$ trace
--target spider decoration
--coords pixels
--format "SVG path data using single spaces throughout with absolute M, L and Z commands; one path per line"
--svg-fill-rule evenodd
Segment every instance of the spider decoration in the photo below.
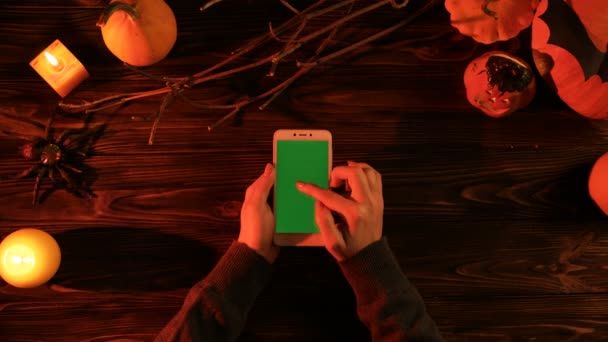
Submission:
M 84 165 L 83 163 L 92 149 L 92 145 L 99 135 L 100 130 L 96 128 L 92 129 L 66 129 L 55 138 L 52 127 L 53 118 L 51 117 L 45 128 L 44 137 L 35 136 L 29 137 L 19 137 L 29 142 L 20 147 L 20 154 L 27 159 L 37 161 L 34 165 L 17 175 L 17 178 L 24 178 L 36 175 L 33 193 L 33 205 L 39 204 L 39 192 L 41 184 L 46 177 L 50 179 L 55 187 L 64 187 L 69 191 L 80 197 L 91 198 L 96 197 L 82 178 Z

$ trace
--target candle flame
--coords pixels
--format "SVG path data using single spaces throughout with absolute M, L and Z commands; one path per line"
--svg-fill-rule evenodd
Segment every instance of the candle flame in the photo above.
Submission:
M 47 59 L 51 65 L 56 67 L 57 65 L 58 67 L 59 63 L 56 57 L 55 57 L 50 53 L 46 51 L 44 51 L 44 54 Z
M 10 262 L 14 264 L 33 263 L 34 259 L 29 257 L 15 256 L 10 256 Z
M 11 255 L 10 260 L 13 264 L 21 264 L 22 262 L 22 257 L 20 256 L 12 256 Z

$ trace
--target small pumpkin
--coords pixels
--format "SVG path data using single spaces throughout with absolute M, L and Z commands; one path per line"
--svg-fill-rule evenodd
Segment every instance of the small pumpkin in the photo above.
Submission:
M 588 179 L 588 190 L 591 198 L 602 211 L 608 216 L 608 153 L 606 153 L 597 159 L 593 166 Z
M 97 24 L 101 29 L 103 40 L 108 49 L 120 60 L 134 66 L 148 66 L 158 62 L 167 56 L 173 47 L 177 37 L 177 26 L 174 14 L 170 7 L 162 0 L 112 0 L 101 15 Z
M 528 28 L 531 24 L 534 17 L 534 12 L 538 6 L 539 0 L 446 0 L 445 5 L 446 9 L 450 14 L 451 25 L 458 29 L 461 34 L 472 37 L 475 40 L 484 44 L 490 44 L 495 42 L 508 40 L 518 35 L 524 29 Z
M 560 0 L 545 0 L 539 6 L 532 25 L 532 49 L 534 61 L 541 76 L 558 95 L 572 110 L 586 117 L 608 119 L 608 60 L 607 56 L 608 40 L 608 7 L 605 0 L 571 0 L 567 2 Z
M 528 105 L 535 95 L 536 85 L 534 74 L 529 65 L 520 58 L 501 51 L 490 51 L 472 60 L 464 71 L 464 83 L 468 100 L 472 105 L 491 117 L 502 117 L 514 112 Z

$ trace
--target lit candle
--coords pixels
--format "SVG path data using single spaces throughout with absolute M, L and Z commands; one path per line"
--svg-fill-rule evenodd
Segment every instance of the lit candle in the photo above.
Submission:
M 62 98 L 66 96 L 83 81 L 90 75 L 85 68 L 80 62 L 59 40 L 56 40 L 29 63 L 32 67 Z
M 58 245 L 54 238 L 49 234 L 43 231 L 36 229 L 22 229 L 9 234 L 0 244 L 0 276 L 8 283 L 16 287 L 23 288 L 30 288 L 39 286 L 45 283 L 53 277 L 58 270 L 61 260 L 61 253 Z

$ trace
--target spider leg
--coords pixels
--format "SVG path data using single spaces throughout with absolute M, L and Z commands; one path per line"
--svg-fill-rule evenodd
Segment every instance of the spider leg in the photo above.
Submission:
M 67 182 L 68 186 L 72 188 L 73 189 L 78 189 L 75 185 L 69 174 L 62 166 L 58 165 L 56 165 L 56 167 L 60 174 L 63 179 Z
M 58 184 L 60 183 L 60 179 L 58 179 L 56 174 L 56 170 L 54 167 L 50 167 L 49 170 L 49 177 L 54 184 Z
M 35 206 L 38 200 L 38 197 L 40 186 L 42 182 L 43 177 L 45 176 L 48 169 L 44 167 L 42 167 L 39 172 L 37 177 L 36 178 L 33 194 L 33 200 L 32 204 Z
M 68 184 L 69 188 L 70 189 L 80 195 L 83 196 L 87 197 L 89 199 L 96 197 L 94 193 L 89 189 L 88 189 L 84 183 L 83 182 L 83 187 L 77 187 L 70 175 L 63 167 L 58 165 L 57 168 L 59 171 L 63 179 L 65 179 Z
M 55 141 L 58 144 L 62 144 L 68 136 L 79 131 L 78 129 L 66 129 L 59 135 Z
M 78 169 L 73 166 L 69 165 L 69 164 L 64 162 L 63 164 L 62 162 L 63 167 L 73 171 L 77 173 L 82 173 L 82 170 Z
M 29 176 L 35 172 L 39 170 L 38 169 L 41 165 L 38 163 L 37 163 L 28 169 L 20 173 L 15 177 L 20 178 L 24 178 Z
M 52 125 L 54 117 L 54 116 L 52 113 L 49 119 L 45 128 L 44 136 L 47 141 L 52 141 L 51 130 Z

